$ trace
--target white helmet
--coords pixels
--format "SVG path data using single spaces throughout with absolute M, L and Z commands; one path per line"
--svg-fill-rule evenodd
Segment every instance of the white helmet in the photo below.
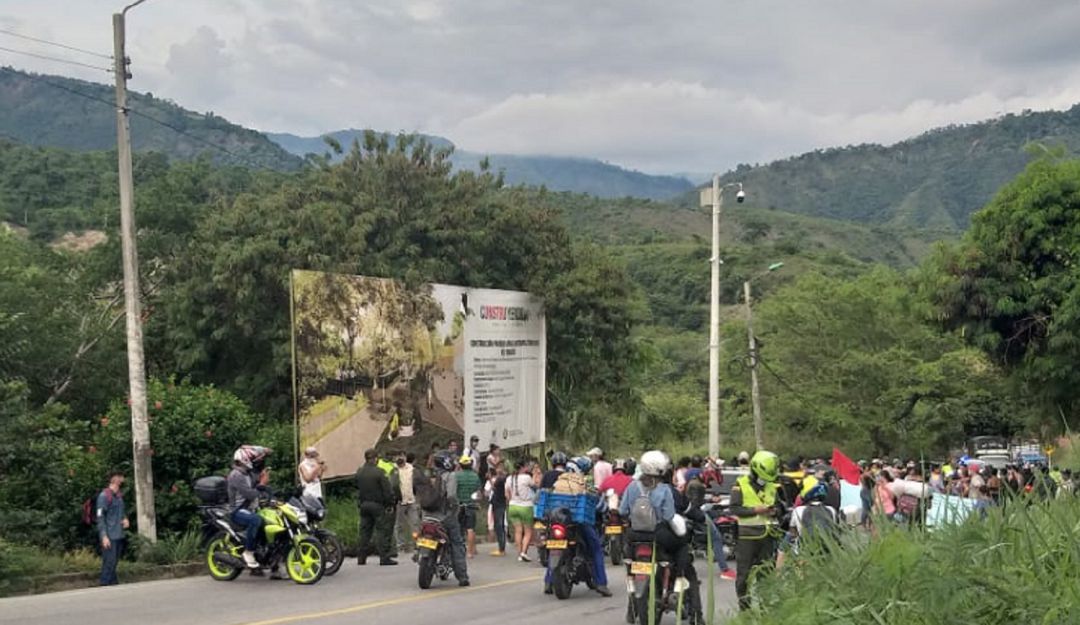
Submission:
M 642 475 L 657 477 L 661 476 L 670 468 L 670 461 L 668 457 L 664 452 L 657 450 L 651 450 L 643 454 L 638 465 L 641 471 Z

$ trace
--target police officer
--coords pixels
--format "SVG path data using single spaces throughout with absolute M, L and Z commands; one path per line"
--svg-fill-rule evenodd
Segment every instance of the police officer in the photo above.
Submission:
M 780 534 L 777 518 L 780 488 L 778 483 L 780 462 L 776 454 L 759 449 L 749 462 L 749 474 L 739 478 L 731 491 L 730 504 L 732 514 L 738 518 L 738 538 L 735 551 L 737 567 L 736 590 L 741 611 L 749 608 L 748 581 L 752 569 L 757 566 L 774 562 Z
M 364 565 L 374 542 L 374 549 L 380 557 L 380 565 L 398 565 L 397 561 L 391 557 L 394 520 L 393 510 L 397 499 L 387 475 L 378 465 L 378 453 L 373 449 L 369 449 L 364 452 L 365 463 L 357 472 L 358 501 L 360 517 L 358 564 Z

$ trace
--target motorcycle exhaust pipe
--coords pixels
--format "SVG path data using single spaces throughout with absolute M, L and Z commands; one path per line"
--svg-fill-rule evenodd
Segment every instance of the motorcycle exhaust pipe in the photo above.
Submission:
M 234 568 L 246 568 L 246 564 L 239 558 L 227 553 L 217 552 L 213 554 L 213 561 L 218 564 Z

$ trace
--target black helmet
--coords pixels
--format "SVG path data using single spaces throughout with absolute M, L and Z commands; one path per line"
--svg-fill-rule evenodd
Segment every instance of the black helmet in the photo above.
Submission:
M 552 466 L 565 466 L 568 461 L 567 455 L 561 451 L 557 451 L 552 454 L 551 458 L 551 462 Z
M 624 463 L 623 466 L 624 473 L 629 476 L 633 476 L 636 471 L 637 465 L 636 461 L 632 458 L 627 458 Z

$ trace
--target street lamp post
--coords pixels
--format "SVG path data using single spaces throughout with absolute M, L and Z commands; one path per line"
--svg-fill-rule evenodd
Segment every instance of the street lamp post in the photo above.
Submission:
M 737 201 L 741 203 L 746 198 L 741 183 L 736 182 L 720 185 L 720 174 L 715 174 L 712 181 L 711 194 L 702 189 L 701 206 L 712 205 L 712 254 L 710 260 L 711 270 L 710 317 L 710 334 L 709 349 L 710 357 L 709 380 L 709 456 L 715 458 L 719 456 L 719 422 L 720 408 L 719 385 L 720 355 L 720 306 L 719 302 L 720 282 L 720 266 L 722 262 L 719 249 L 720 219 L 722 208 L 722 191 L 730 187 L 738 187 Z
M 764 271 L 745 281 L 743 285 L 750 364 L 751 380 L 751 391 L 754 432 L 756 448 L 760 450 L 765 448 L 763 420 L 762 416 L 757 368 L 758 362 L 757 346 L 753 328 L 751 289 L 751 282 L 766 273 L 778 270 L 783 266 L 782 262 L 772 264 Z

